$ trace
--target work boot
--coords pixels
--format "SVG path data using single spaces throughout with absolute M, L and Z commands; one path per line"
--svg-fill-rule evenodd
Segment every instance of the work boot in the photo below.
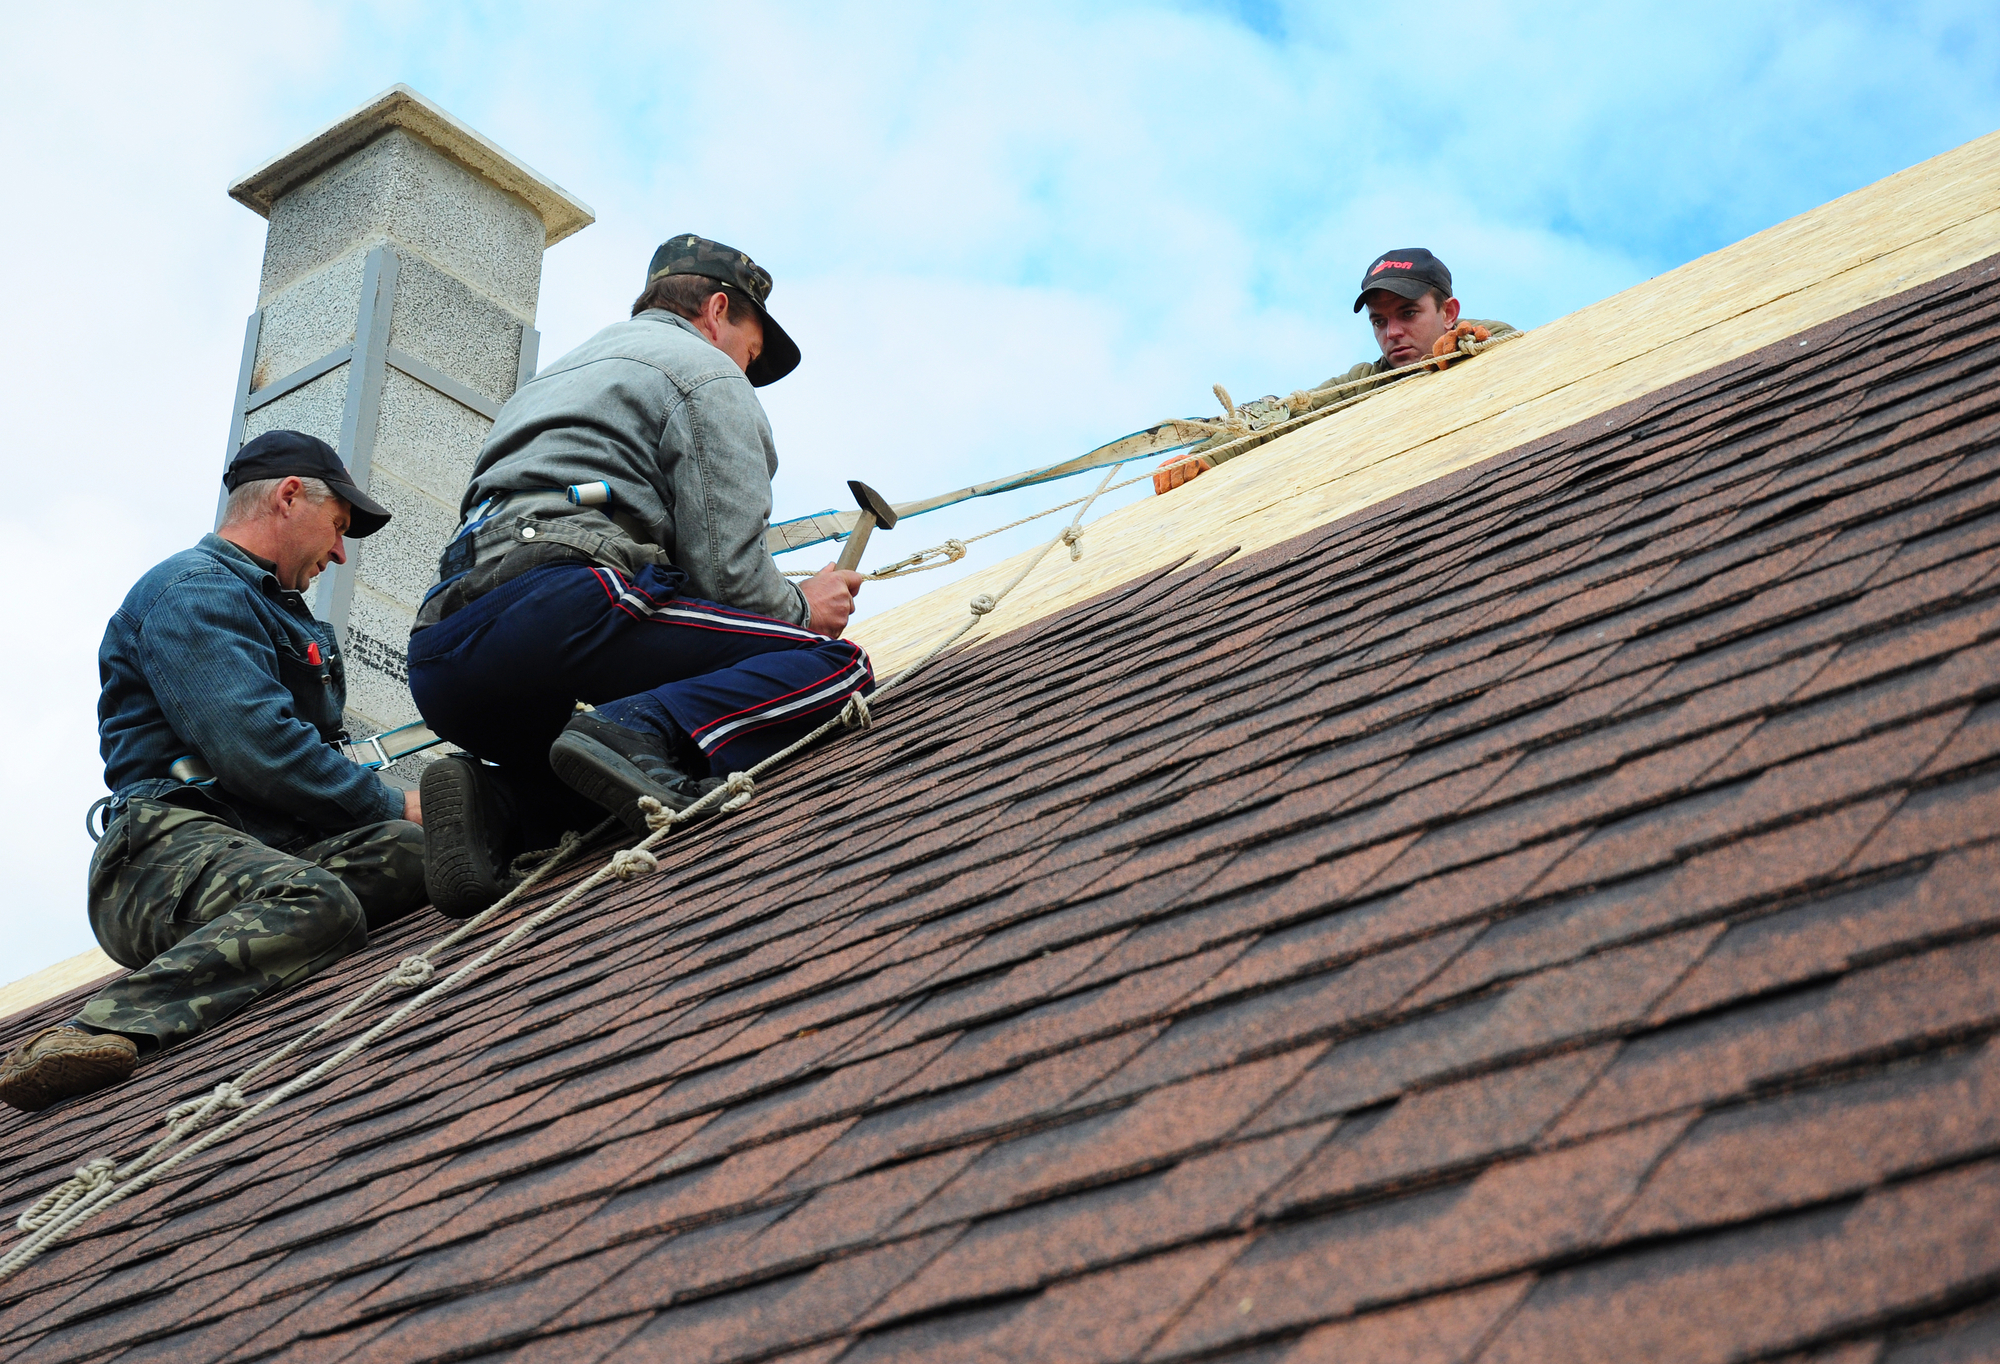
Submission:
M 500 786 L 483 764 L 466 754 L 451 754 L 432 762 L 425 768 L 419 786 L 425 833 L 424 877 L 433 907 L 448 917 L 464 920 L 493 905 L 505 892 L 509 883 L 509 806 Z
M 0 1064 L 0 1100 L 22 1111 L 36 1112 L 69 1097 L 90 1093 L 126 1080 L 139 1060 L 136 1045 L 122 1034 L 90 1032 L 69 1022 L 43 1029 L 16 1048 Z
M 675 754 L 670 740 L 611 723 L 590 712 L 571 719 L 550 750 L 549 761 L 556 775 L 570 787 L 621 819 L 634 832 L 642 835 L 651 832 L 637 803 L 642 796 L 651 796 L 671 812 L 685 809 L 719 784 L 715 779 L 690 774 L 691 760 Z

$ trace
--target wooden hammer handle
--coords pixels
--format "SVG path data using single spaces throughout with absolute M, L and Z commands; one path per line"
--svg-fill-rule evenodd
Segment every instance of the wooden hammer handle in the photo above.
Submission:
M 838 569 L 856 571 L 876 522 L 873 512 L 863 511 L 844 545 L 837 562 Z

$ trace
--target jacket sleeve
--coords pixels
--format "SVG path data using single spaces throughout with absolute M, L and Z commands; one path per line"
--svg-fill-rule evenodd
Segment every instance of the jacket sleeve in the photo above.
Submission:
M 148 612 L 137 642 L 140 667 L 171 726 L 212 769 L 221 788 L 291 814 L 320 828 L 340 828 L 402 817 L 403 797 L 371 771 L 349 761 L 294 710 L 293 698 L 280 679 L 280 652 L 241 597 L 252 589 L 231 575 L 219 572 L 182 580 Z
M 1324 388 L 1334 384 L 1360 381 L 1380 372 L 1377 362 L 1360 362 L 1344 372 L 1333 376 L 1314 386 L 1315 389 Z
M 691 388 L 684 403 L 666 424 L 660 457 L 672 484 L 676 566 L 688 575 L 690 592 L 697 597 L 803 626 L 810 615 L 801 591 L 782 575 L 768 549 L 765 536 L 772 508 L 771 478 L 777 462 L 768 421 L 747 379 L 737 374 L 705 378 Z

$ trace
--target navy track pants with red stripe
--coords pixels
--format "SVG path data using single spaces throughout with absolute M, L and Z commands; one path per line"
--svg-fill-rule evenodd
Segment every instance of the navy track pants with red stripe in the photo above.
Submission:
M 547 766 L 547 751 L 581 699 L 613 723 L 665 736 L 669 719 L 705 753 L 716 776 L 744 769 L 788 745 L 874 686 L 869 662 L 861 648 L 779 620 L 679 595 L 684 576 L 676 569 L 648 567 L 635 577 L 581 563 L 546 565 L 507 583 L 410 638 L 410 689 L 426 722 L 441 736 L 500 767 L 523 784 L 519 794 L 555 781 Z

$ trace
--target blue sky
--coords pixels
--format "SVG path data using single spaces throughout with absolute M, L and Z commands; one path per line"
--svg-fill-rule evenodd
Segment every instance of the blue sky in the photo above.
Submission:
M 1450 262 L 1469 312 L 1533 327 L 2000 126 L 2000 30 L 1987 3 L 1339 6 L 1283 3 L 1036 4 L 999 6 L 780 4 L 45 6 L 11 15 L 0 64 L 12 317 L 0 340 L 9 500 L 0 510 L 0 699 L 13 767 L 0 815 L 11 892 L 0 906 L 3 981 L 84 948 L 82 808 L 100 791 L 93 727 L 95 646 L 105 619 L 136 575 L 208 528 L 244 316 L 252 309 L 264 223 L 223 195 L 229 180 L 398 80 L 412 84 L 596 208 L 598 223 L 548 254 L 539 322 L 551 357 L 624 312 L 659 239 L 689 229 L 745 248 L 777 276 L 772 306 L 805 350 L 801 371 L 765 393 L 780 447 L 779 512 L 838 505 L 856 475 L 901 499 L 1071 454 L 1167 415 L 1207 415 L 1218 380 L 1239 398 L 1315 383 L 1372 350 L 1350 307 L 1357 273 L 1382 248 L 1425 244 Z M 934 519 L 879 543 L 898 553 L 1001 521 L 1051 499 L 1023 495 Z M 869 590 L 873 610 L 936 583 L 935 577 Z M 1026 529 L 992 544 L 998 554 L 1028 543 Z

